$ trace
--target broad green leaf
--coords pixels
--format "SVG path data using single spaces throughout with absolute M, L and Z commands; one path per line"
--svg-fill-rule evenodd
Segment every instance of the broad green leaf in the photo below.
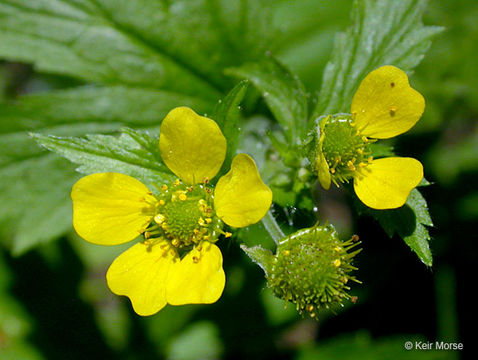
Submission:
M 312 114 L 311 121 L 322 115 L 343 112 L 349 112 L 352 98 L 362 79 L 372 70 L 386 64 L 394 65 L 409 73 L 420 62 L 431 43 L 430 39 L 443 29 L 435 26 L 423 26 L 421 18 L 427 4 L 427 0 L 407 0 L 399 1 L 377 0 L 355 0 L 352 15 L 352 26 L 345 32 L 337 35 L 331 60 L 324 69 L 322 86 L 318 98 L 317 104 Z
M 429 243 L 431 239 L 427 227 L 433 226 L 426 201 L 417 189 L 414 189 L 409 196 L 405 205 L 401 208 L 390 210 L 373 210 L 368 208 L 362 207 L 362 211 L 371 215 L 376 218 L 389 237 L 392 237 L 395 233 L 399 235 L 424 264 L 428 266 L 432 266 L 433 261 Z
M 33 138 L 41 145 L 47 149 L 57 153 L 74 163 L 80 165 L 77 169 L 78 172 L 86 174 L 105 172 L 117 172 L 132 176 L 147 184 L 174 180 L 174 176 L 163 163 L 159 153 L 158 136 L 145 131 L 136 131 L 125 127 L 119 137 L 108 135 L 87 135 L 86 138 L 60 137 L 32 134 Z
M 308 112 L 307 95 L 303 85 L 296 75 L 292 74 L 288 69 L 271 56 L 266 56 L 262 61 L 254 63 L 248 63 L 236 68 L 231 68 L 226 70 L 226 74 L 250 80 L 257 88 L 261 92 L 264 99 L 276 119 L 281 126 L 288 143 L 293 146 L 299 145 L 301 138 L 305 135 Z
M 155 43 L 141 34 L 146 30 L 134 28 L 141 21 L 143 25 L 151 27 L 165 17 L 168 9 L 156 2 L 144 1 L 130 2 L 83 0 L 4 0 L 0 5 L 0 57 L 10 60 L 34 63 L 39 71 L 67 75 L 94 82 L 110 85 L 122 84 L 157 89 L 167 89 L 191 95 L 199 94 L 204 98 L 215 99 L 218 93 L 212 84 L 203 79 L 201 75 L 176 59 L 163 48 L 164 44 Z M 187 15 L 182 11 L 181 16 Z
M 240 105 L 246 93 L 248 86 L 248 81 L 242 81 L 233 88 L 223 100 L 220 100 L 213 112 L 212 119 L 216 121 L 220 127 L 227 141 L 227 148 L 226 157 L 220 173 L 228 172 L 229 170 L 232 159 L 236 153 L 237 148 L 241 131 L 240 122 Z
M 57 91 L 46 94 L 29 95 L 20 97 L 14 102 L 0 103 L 0 196 L 2 200 L 0 207 L 0 231 L 2 235 L 2 243 L 9 246 L 16 254 L 20 254 L 40 242 L 57 238 L 71 229 L 71 202 L 69 195 L 72 186 L 79 176 L 71 164 L 41 149 L 29 135 L 29 132 L 49 134 L 59 136 L 75 136 L 96 133 L 111 133 L 126 125 L 150 128 L 158 128 L 162 119 L 175 106 L 187 105 L 202 113 L 212 110 L 212 103 L 195 98 L 169 92 L 119 86 L 101 88 L 89 86 L 68 90 Z M 120 171 L 111 167 L 110 171 Z

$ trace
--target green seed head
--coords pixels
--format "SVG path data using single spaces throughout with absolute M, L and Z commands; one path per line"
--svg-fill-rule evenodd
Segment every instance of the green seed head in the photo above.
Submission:
M 324 156 L 333 180 L 336 184 L 340 182 L 348 182 L 356 173 L 366 166 L 371 160 L 371 151 L 369 147 L 370 140 L 360 134 L 354 124 L 351 116 L 347 115 L 335 115 L 326 117 L 321 125 L 321 131 L 320 135 L 323 139 L 320 150 Z
M 160 192 L 157 196 L 156 213 L 150 225 L 144 233 L 144 237 L 148 240 L 158 238 L 169 240 L 174 247 L 181 248 L 200 243 L 205 240 L 213 242 L 217 240 L 220 234 L 226 234 L 222 231 L 223 223 L 216 215 L 213 208 L 213 190 L 206 184 L 199 184 L 191 186 L 187 186 L 178 180 L 170 184 L 159 187 Z
M 307 311 L 312 317 L 316 317 L 316 309 L 333 307 L 341 304 L 346 299 L 352 299 L 348 292 L 350 289 L 347 285 L 350 280 L 359 282 L 349 273 L 357 269 L 351 265 L 352 259 L 361 250 L 349 251 L 359 244 L 357 236 L 347 241 L 341 241 L 333 227 L 329 226 L 317 226 L 301 230 L 291 235 L 281 242 L 274 257 L 271 269 L 268 275 L 268 284 L 277 297 L 295 304 L 299 312 Z

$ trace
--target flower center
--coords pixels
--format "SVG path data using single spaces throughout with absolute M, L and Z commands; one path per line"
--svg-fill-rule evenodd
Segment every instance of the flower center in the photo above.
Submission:
M 144 233 L 145 239 L 152 239 L 159 238 L 168 240 L 174 247 L 181 248 L 200 243 L 205 240 L 215 242 L 220 234 L 227 234 L 222 231 L 223 223 L 217 216 L 213 209 L 213 195 L 212 188 L 206 184 L 200 184 L 191 186 L 187 186 L 178 180 L 168 185 L 165 184 L 159 187 L 159 195 L 156 196 L 157 200 L 156 213 L 151 223 Z
M 369 145 L 371 141 L 360 133 L 355 126 L 352 117 L 345 115 L 336 115 L 328 118 L 323 130 L 324 139 L 322 145 L 322 152 L 327 162 L 333 180 L 337 185 L 337 182 L 347 182 L 354 177 L 357 172 L 364 168 L 372 161 L 371 152 Z

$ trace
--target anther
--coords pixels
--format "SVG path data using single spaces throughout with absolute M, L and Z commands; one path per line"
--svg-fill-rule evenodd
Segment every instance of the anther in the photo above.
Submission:
M 169 187 L 165 184 L 164 183 L 161 187 L 161 190 L 166 191 L 168 188 Z
M 367 160 L 369 162 L 367 163 L 372 163 L 373 161 L 373 156 L 369 156 Z
M 348 169 L 351 171 L 355 171 L 356 169 L 352 161 L 348 161 L 347 164 Z
M 339 259 L 335 259 L 337 260 L 334 260 L 333 264 L 335 267 L 339 267 L 341 265 L 341 261 Z
M 185 189 L 189 192 L 192 192 L 193 191 L 193 187 L 191 186 L 190 186 Z
M 337 252 L 341 252 L 342 249 L 338 246 L 336 246 L 334 250 Z
M 174 181 L 174 185 L 177 186 L 181 185 L 180 184 L 180 180 L 178 179 L 177 179 Z
M 362 136 L 362 140 L 365 144 L 366 143 L 369 141 L 367 137 L 366 136 Z
M 359 236 L 355 234 L 355 235 L 352 236 L 352 241 L 355 242 L 359 241 Z
M 367 166 L 367 164 L 363 162 L 361 162 L 357 165 L 362 168 Z
M 230 238 L 232 235 L 233 234 L 229 232 L 225 232 L 224 234 L 225 238 Z
M 182 193 L 180 195 L 179 193 L 179 198 L 182 202 L 183 201 L 187 200 L 187 198 L 186 194 Z
M 199 258 L 195 256 L 193 256 L 192 259 L 194 263 L 198 263 L 199 262 Z
M 390 116 L 392 116 L 392 118 L 395 114 L 397 110 L 398 109 L 394 106 L 391 106 L 390 109 Z
M 203 179 L 203 183 L 206 184 L 210 183 L 209 182 L 209 178 L 207 177 L 206 177 Z
M 204 226 L 205 224 L 205 223 L 204 219 L 200 218 L 198 219 L 198 223 L 200 226 Z
M 356 150 L 357 154 L 362 155 L 363 154 L 363 150 L 362 149 L 358 149 Z
M 212 221 L 212 219 L 210 218 L 206 218 L 205 220 L 207 224 L 210 224 Z
M 145 239 L 149 239 L 151 237 L 151 233 L 149 232 L 144 232 L 144 235 Z
M 171 242 L 172 245 L 176 247 L 178 247 L 180 243 L 181 242 L 177 239 L 173 239 Z
M 165 216 L 161 214 L 157 214 L 154 218 L 154 220 L 157 224 L 161 225 L 165 220 Z
M 203 235 L 203 240 L 207 240 L 206 241 L 210 239 L 210 235 L 205 235 L 204 237 Z
M 290 251 L 288 250 L 284 250 L 283 253 L 284 256 L 289 256 L 290 255 Z
M 314 306 L 310 304 L 308 305 L 307 305 L 306 309 L 308 312 L 312 312 L 314 310 Z

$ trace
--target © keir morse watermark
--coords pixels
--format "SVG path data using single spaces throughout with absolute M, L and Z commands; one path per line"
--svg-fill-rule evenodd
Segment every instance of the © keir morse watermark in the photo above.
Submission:
M 404 344 L 404 348 L 407 350 L 451 350 L 459 351 L 464 349 L 463 343 L 459 342 L 451 342 L 437 341 L 433 342 L 427 341 L 406 341 Z

